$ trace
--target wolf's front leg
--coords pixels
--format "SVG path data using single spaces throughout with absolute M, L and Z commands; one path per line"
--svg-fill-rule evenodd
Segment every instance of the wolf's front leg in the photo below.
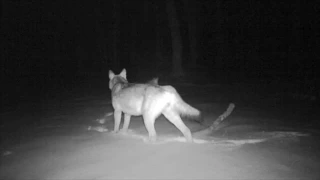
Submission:
M 128 128 L 130 123 L 131 115 L 124 113 L 124 121 L 123 128 L 120 130 L 123 132 L 127 132 Z
M 120 123 L 121 121 L 121 116 L 122 112 L 118 110 L 115 110 L 114 113 L 114 132 L 118 132 L 119 130 Z

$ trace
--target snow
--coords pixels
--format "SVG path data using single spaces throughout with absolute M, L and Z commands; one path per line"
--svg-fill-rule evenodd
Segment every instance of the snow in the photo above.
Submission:
M 42 113 L 42 120 L 30 126 L 19 126 L 18 135 L 14 135 L 16 131 L 2 133 L 8 137 L 2 137 L 1 154 L 0 179 L 117 179 L 319 179 L 320 175 L 319 147 L 317 142 L 318 134 L 314 130 L 277 124 L 278 120 L 259 112 L 255 109 L 247 109 L 236 106 L 236 111 L 228 118 L 220 130 L 205 136 L 195 136 L 195 143 L 187 143 L 181 133 L 169 122 L 162 116 L 157 120 L 155 125 L 159 139 L 155 144 L 148 141 L 148 135 L 141 117 L 132 117 L 129 133 L 112 133 L 113 123 L 112 108 L 110 102 L 100 96 L 88 96 L 60 103 L 59 108 L 53 109 L 58 105 L 52 103 L 47 113 Z M 209 124 L 224 111 L 225 104 L 209 102 L 205 103 L 194 103 L 187 100 L 191 104 L 205 110 L 205 124 Z M 206 128 L 193 121 L 185 119 L 185 123 L 193 131 Z M 11 113 L 4 113 L 1 118 L 9 118 Z M 97 127 L 104 128 L 104 131 L 97 131 L 92 127 Z M 16 112 L 12 112 L 15 119 L 19 118 Z M 36 111 L 32 117 L 37 116 Z

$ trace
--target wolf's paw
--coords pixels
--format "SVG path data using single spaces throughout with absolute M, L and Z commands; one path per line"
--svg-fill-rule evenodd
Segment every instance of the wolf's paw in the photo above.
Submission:
M 129 130 L 127 129 L 122 128 L 118 131 L 123 132 L 127 132 Z
M 144 138 L 144 142 L 152 144 L 156 144 L 157 142 L 157 137 L 155 136 L 149 136 L 148 138 Z
M 124 134 L 128 134 L 128 129 L 120 129 L 119 133 Z
M 119 130 L 115 130 L 117 131 L 113 130 L 109 132 L 112 134 L 116 134 L 120 131 Z
M 147 138 L 143 138 L 143 141 L 148 144 L 158 144 L 161 142 L 154 139 Z

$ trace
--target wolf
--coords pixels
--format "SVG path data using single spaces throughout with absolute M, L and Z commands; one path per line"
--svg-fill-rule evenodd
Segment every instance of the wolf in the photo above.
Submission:
M 158 79 L 154 79 L 145 84 L 129 83 L 126 77 L 126 69 L 123 69 L 120 74 L 116 75 L 112 70 L 109 70 L 109 87 L 111 91 L 112 105 L 114 109 L 114 132 L 118 132 L 121 120 L 122 112 L 124 115 L 124 122 L 121 131 L 125 133 L 128 129 L 130 122 L 131 116 L 142 116 L 149 136 L 149 141 L 154 142 L 157 140 L 157 136 L 154 124 L 156 119 L 162 114 L 173 124 L 180 130 L 188 142 L 193 142 L 192 134 L 189 128 L 185 125 L 180 116 L 186 116 L 201 120 L 201 114 L 199 110 L 184 102 L 174 87 L 168 85 L 166 86 L 162 86 L 158 85 Z

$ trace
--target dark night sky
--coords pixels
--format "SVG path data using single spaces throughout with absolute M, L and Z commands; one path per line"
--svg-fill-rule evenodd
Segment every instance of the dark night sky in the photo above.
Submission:
M 198 48 L 199 58 L 196 65 L 203 70 L 210 71 L 215 68 L 215 58 L 219 52 L 220 44 L 216 43 L 217 29 L 221 29 L 223 33 L 224 60 L 223 67 L 227 72 L 237 74 L 245 74 L 249 72 L 255 72 L 268 74 L 272 76 L 297 77 L 316 79 L 316 62 L 319 58 L 319 54 L 316 50 L 319 46 L 319 4 L 314 1 L 280 1 L 276 0 L 264 1 L 249 1 L 237 0 L 221 1 L 220 14 L 221 27 L 217 28 L 217 10 L 216 1 L 207 0 L 191 1 L 195 3 L 191 6 L 195 12 L 198 37 Z M 2 5 L 1 27 L 2 31 L 2 76 L 7 81 L 23 76 L 54 76 L 62 74 L 66 76 L 71 76 L 81 73 L 93 74 L 106 73 L 108 69 L 113 68 L 113 45 L 114 1 L 80 1 L 3 0 Z M 170 67 L 171 49 L 171 39 L 165 6 L 165 1 L 150 0 L 146 1 L 119 0 L 116 13 L 120 20 L 118 29 L 117 50 L 120 68 L 124 67 L 133 69 L 137 67 L 149 68 L 161 63 L 155 62 L 155 49 L 156 29 L 161 34 L 163 62 L 162 68 Z M 183 65 L 187 68 L 189 58 L 188 37 L 188 12 L 181 0 L 176 0 L 176 7 L 181 25 L 180 27 L 183 44 Z M 79 59 L 85 68 L 79 72 Z

